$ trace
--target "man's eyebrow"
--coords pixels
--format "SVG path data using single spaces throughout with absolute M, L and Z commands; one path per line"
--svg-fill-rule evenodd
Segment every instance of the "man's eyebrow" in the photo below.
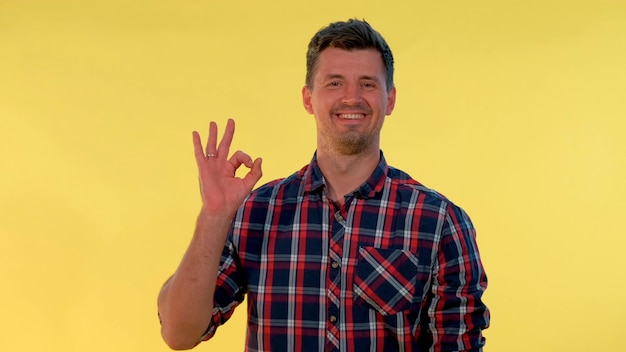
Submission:
M 341 74 L 326 74 L 328 75 L 324 76 L 324 79 L 341 79 L 345 78 L 345 76 Z M 377 76 L 363 75 L 358 77 L 360 80 L 364 80 L 379 81 L 379 79 Z
M 338 78 L 343 79 L 344 77 L 343 75 L 339 74 L 328 74 L 323 77 L 326 79 L 334 79 Z
M 379 78 L 375 76 L 364 75 L 360 77 L 360 79 L 365 80 L 379 81 Z

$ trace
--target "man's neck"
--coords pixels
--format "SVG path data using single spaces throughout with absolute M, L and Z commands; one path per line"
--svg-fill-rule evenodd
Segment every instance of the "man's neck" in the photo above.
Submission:
M 317 161 L 321 171 L 326 181 L 327 193 L 330 199 L 341 205 L 344 205 L 344 196 L 355 190 L 368 179 L 380 161 L 380 150 L 377 148 L 373 150 L 354 155 L 345 155 L 317 150 Z

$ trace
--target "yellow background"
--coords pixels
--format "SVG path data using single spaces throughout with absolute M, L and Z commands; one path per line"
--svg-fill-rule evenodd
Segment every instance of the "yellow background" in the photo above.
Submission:
M 382 144 L 389 162 L 450 197 L 469 212 L 478 230 L 479 243 L 491 285 L 485 297 L 493 316 L 486 351 L 626 351 L 625 253 L 626 107 L 626 2 L 618 0 L 554 1 L 317 1 L 305 3 L 294 1 L 4 1 L 0 1 L 0 351 L 168 351 L 160 336 L 155 301 L 162 282 L 173 272 L 190 238 L 200 202 L 191 142 L 191 130 L 205 132 L 211 118 L 222 124 L 230 116 L 239 123 L 234 147 L 264 158 L 264 182 L 291 173 L 309 161 L 314 149 L 314 123 L 301 106 L 300 90 L 304 80 L 306 44 L 314 32 L 331 21 L 364 17 L 388 39 L 396 59 L 398 100 L 394 114 L 386 121 Z M 213 341 L 203 344 L 198 350 L 243 350 L 245 310 L 239 310 Z

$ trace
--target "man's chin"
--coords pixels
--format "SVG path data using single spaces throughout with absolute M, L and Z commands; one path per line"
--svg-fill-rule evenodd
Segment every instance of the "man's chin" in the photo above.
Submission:
M 371 141 L 367 138 L 360 136 L 360 138 L 343 138 L 340 140 L 336 141 L 335 146 L 340 153 L 344 155 L 355 155 L 360 154 L 368 150 Z

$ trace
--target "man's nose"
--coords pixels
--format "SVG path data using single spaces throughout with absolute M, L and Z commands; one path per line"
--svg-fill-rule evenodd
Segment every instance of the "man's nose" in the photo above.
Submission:
M 349 84 L 345 86 L 342 102 L 348 104 L 352 103 L 359 102 L 363 99 L 362 98 L 360 87 L 356 84 Z

